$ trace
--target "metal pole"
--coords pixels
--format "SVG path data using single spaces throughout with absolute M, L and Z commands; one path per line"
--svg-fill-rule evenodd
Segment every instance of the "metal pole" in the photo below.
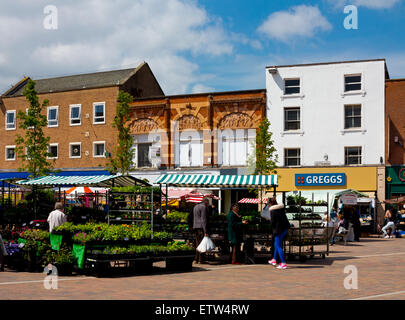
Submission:
M 151 237 L 153 240 L 153 208 L 154 210 L 153 205 L 153 186 L 151 186 Z
M 162 184 L 159 184 L 160 190 L 159 202 L 160 204 L 160 215 L 162 215 Z
M 2 207 L 4 210 L 4 194 L 5 186 L 5 182 L 3 179 L 2 184 Z
M 59 194 L 59 202 L 61 202 L 61 187 L 59 184 L 58 189 L 59 193 L 58 191 Z
M 222 191 L 223 190 L 219 189 L 219 193 L 217 194 L 219 194 L 218 207 L 218 213 L 221 213 L 222 209 Z
M 327 206 L 326 204 L 327 210 L 327 226 L 326 224 L 327 232 L 327 254 L 329 254 L 329 221 L 330 217 L 329 212 L 329 192 L 327 192 Z

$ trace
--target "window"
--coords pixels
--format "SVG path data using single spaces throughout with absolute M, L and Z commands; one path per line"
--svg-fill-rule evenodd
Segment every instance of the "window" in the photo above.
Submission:
M 158 168 L 161 163 L 161 133 L 150 133 L 148 134 L 133 135 L 134 143 L 132 147 L 133 152 L 133 162 L 136 167 L 141 168 Z
M 16 128 L 16 112 L 15 110 L 11 110 L 6 112 L 6 130 L 15 130 Z
M 298 107 L 294 108 L 285 108 L 284 111 L 285 120 L 284 123 L 284 131 L 295 130 L 299 130 L 300 128 L 300 109 L 301 108 Z
M 140 167 L 151 167 L 152 165 L 151 161 L 150 160 L 150 149 L 152 145 L 152 143 L 138 143 L 137 154 L 137 166 Z
M 345 92 L 354 91 L 360 91 L 361 89 L 361 75 L 345 75 Z
M 346 105 L 345 108 L 345 129 L 356 128 L 361 128 L 361 105 Z
M 105 142 L 103 141 L 99 141 L 101 142 L 94 142 L 93 145 L 93 157 L 105 157 Z
M 284 82 L 284 93 L 285 95 L 292 94 L 299 94 L 300 92 L 300 80 L 299 78 L 297 79 L 285 79 Z
M 6 146 L 5 149 L 5 156 L 7 161 L 17 160 L 16 159 L 16 153 L 15 146 Z
M 225 129 L 224 131 L 218 132 L 218 163 L 224 166 L 246 166 L 246 164 L 248 157 L 256 151 L 254 145 L 256 134 L 256 129 Z
M 48 127 L 58 127 L 58 107 L 48 107 Z
M 58 157 L 58 144 L 56 143 L 54 144 L 50 144 L 48 148 L 48 153 L 50 153 L 49 159 L 57 159 Z
M 94 103 L 93 106 L 93 123 L 96 124 L 104 124 L 105 122 L 105 103 L 103 102 L 101 103 Z
M 70 105 L 70 126 L 74 126 L 81 125 L 81 106 L 80 104 L 78 105 Z
M 202 131 L 183 131 L 180 133 L 179 150 L 179 163 L 180 167 L 198 167 L 203 166 L 203 135 Z
M 78 143 L 70 143 L 70 158 L 81 158 L 81 144 L 80 142 Z
M 360 164 L 363 162 L 361 161 L 362 155 L 362 147 L 345 147 L 345 165 L 351 165 Z
M 284 166 L 299 166 L 301 165 L 300 158 L 300 149 L 298 148 L 294 148 L 296 149 L 284 149 Z

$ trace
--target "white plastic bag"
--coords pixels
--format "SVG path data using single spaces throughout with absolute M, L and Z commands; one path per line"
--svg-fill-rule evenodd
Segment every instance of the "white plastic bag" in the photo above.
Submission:
M 267 204 L 263 209 L 261 213 L 261 217 L 265 219 L 270 221 L 271 220 L 270 211 L 270 206 Z
M 197 248 L 197 252 L 198 251 L 202 253 L 211 251 L 215 249 L 216 247 L 212 240 L 207 236 L 205 236 Z

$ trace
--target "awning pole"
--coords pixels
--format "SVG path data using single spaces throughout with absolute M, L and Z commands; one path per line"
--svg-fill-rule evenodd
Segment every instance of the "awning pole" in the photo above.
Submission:
M 60 184 L 58 188 L 59 194 L 59 202 L 61 202 L 61 188 Z
M 221 213 L 222 211 L 222 189 L 219 189 L 219 193 L 218 208 L 218 213 Z
M 5 186 L 5 182 L 3 179 L 2 184 L 2 207 L 4 210 L 4 196 Z
M 168 208 L 167 210 L 168 206 L 168 185 L 166 182 L 166 204 L 165 209 L 166 217 L 167 219 L 167 212 Z

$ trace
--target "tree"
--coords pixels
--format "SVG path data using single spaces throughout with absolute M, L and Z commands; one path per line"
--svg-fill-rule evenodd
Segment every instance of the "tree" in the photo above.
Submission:
M 51 156 L 48 149 L 50 138 L 44 135 L 43 128 L 47 126 L 47 117 L 40 113 L 49 105 L 49 101 L 46 98 L 41 105 L 35 89 L 35 83 L 33 80 L 29 79 L 24 89 L 23 94 L 29 103 L 28 112 L 19 111 L 17 117 L 20 121 L 19 128 L 25 130 L 25 136 L 17 135 L 15 142 L 17 146 L 16 151 L 17 154 L 22 160 L 21 166 L 18 171 L 25 171 L 29 173 L 29 177 L 32 178 L 49 174 L 53 169 L 52 163 L 46 158 Z
M 277 167 L 278 156 L 276 152 L 272 138 L 273 133 L 269 131 L 270 125 L 270 121 L 266 118 L 259 124 L 259 129 L 257 133 L 255 141 L 252 146 L 256 151 L 247 159 L 248 171 L 250 174 L 261 175 L 268 175 L 277 173 L 276 169 Z
M 133 97 L 128 93 L 121 90 L 120 89 L 117 99 L 116 115 L 112 124 L 112 126 L 118 130 L 118 143 L 115 149 L 114 156 L 110 158 L 109 169 L 112 173 L 117 173 L 119 172 L 124 175 L 129 173 L 130 170 L 133 165 L 133 161 L 134 151 L 132 148 L 133 144 L 133 137 L 131 136 L 129 127 L 126 124 L 130 117 L 130 108 L 129 104 L 133 101 Z
M 277 172 L 276 168 L 277 168 L 278 155 L 272 139 L 272 135 L 273 133 L 269 131 L 270 125 L 269 119 L 265 118 L 260 124 L 255 140 L 252 144 L 252 149 L 256 149 L 256 152 L 250 155 L 247 161 L 248 171 L 249 174 L 260 175 L 265 175 L 276 174 Z M 260 193 L 257 189 L 253 191 L 259 196 L 260 200 L 263 196 L 262 190 L 260 188 Z M 261 211 L 262 204 L 260 204 L 259 208 Z

